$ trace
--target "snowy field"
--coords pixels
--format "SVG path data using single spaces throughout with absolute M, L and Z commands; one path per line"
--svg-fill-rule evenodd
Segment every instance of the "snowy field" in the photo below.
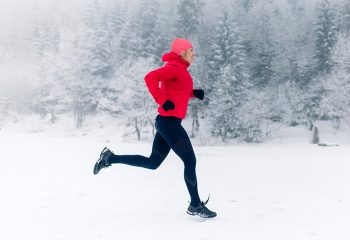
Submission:
M 200 195 L 204 201 L 210 192 L 211 198 L 207 207 L 218 212 L 218 217 L 212 220 L 202 220 L 185 214 L 189 199 L 183 179 L 183 164 L 172 151 L 160 168 L 155 171 L 118 165 L 103 170 L 96 176 L 92 174 L 93 166 L 103 146 L 107 145 L 116 153 L 149 155 L 151 148 L 151 142 L 124 142 L 117 139 L 107 141 L 100 137 L 85 136 L 75 137 L 57 137 L 41 134 L 25 134 L 4 132 L 0 132 L 1 166 L 0 183 L 1 195 L 0 214 L 0 238 L 7 240 L 18 239 L 53 240 L 102 239 L 150 239 L 154 240 L 179 239 L 276 240 L 350 240 L 350 144 L 342 144 L 336 147 L 320 147 L 304 143 L 271 143 L 258 145 L 208 146 L 194 146 L 198 161 L 197 168 Z

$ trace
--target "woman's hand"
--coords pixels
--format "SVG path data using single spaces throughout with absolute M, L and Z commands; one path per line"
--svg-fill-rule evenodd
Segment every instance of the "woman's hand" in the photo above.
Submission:
M 164 103 L 163 102 L 162 108 L 166 111 L 171 110 L 169 109 L 174 109 L 175 107 L 174 103 L 172 101 L 168 100 Z
M 204 96 L 204 91 L 201 89 L 194 89 L 193 91 L 193 95 L 197 98 L 201 100 L 203 100 Z

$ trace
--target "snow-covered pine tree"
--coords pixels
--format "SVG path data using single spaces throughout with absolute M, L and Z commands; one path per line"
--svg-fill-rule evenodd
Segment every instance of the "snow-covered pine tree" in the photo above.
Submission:
M 348 0 L 341 0 L 337 6 L 337 22 L 339 26 L 338 27 L 339 31 L 345 33 L 350 34 L 350 1 Z
M 31 109 L 35 112 L 39 114 L 44 119 L 49 113 L 50 117 L 50 121 L 54 124 L 57 119 L 57 115 L 64 112 L 64 110 L 67 106 L 67 103 L 64 102 L 64 94 L 58 66 L 59 63 L 58 52 L 44 51 L 41 56 L 40 71 L 38 75 L 40 79 L 40 84 L 36 90 L 31 103 Z
M 338 35 L 338 40 L 333 50 L 332 59 L 335 65 L 333 71 L 328 75 L 324 76 L 323 82 L 326 93 L 322 101 L 322 109 L 326 115 L 330 117 L 333 121 L 335 128 L 339 128 L 340 121 L 344 120 L 350 125 L 350 40 L 345 32 Z
M 285 87 L 285 96 L 287 103 L 288 103 L 286 107 L 290 110 L 290 114 L 287 119 L 288 121 L 289 119 L 289 125 L 291 126 L 295 126 L 306 122 L 306 116 L 303 110 L 304 104 L 303 100 L 304 96 L 304 92 L 303 91 L 298 84 L 299 83 L 294 81 L 290 81 L 286 83 Z
M 212 55 L 209 65 L 216 80 L 213 84 L 212 98 L 209 104 L 211 111 L 211 124 L 213 133 L 222 137 L 224 142 L 227 138 L 237 137 L 241 135 L 240 120 L 239 111 L 244 102 L 247 101 L 247 91 L 249 87 L 249 80 L 248 71 L 246 67 L 246 53 L 244 47 L 243 40 L 240 34 L 240 30 L 237 24 L 229 17 L 227 9 L 223 9 L 223 13 L 220 17 L 215 30 L 213 49 L 211 49 Z
M 114 55 L 114 51 L 111 46 L 111 43 L 114 36 L 114 32 L 109 27 L 108 20 L 109 20 L 105 14 L 106 10 L 104 7 L 104 5 L 97 1 L 94 1 L 92 5 L 89 9 L 88 13 L 83 20 L 86 26 L 88 31 L 84 38 L 89 44 L 89 52 L 90 52 L 88 56 L 90 63 L 89 69 L 86 70 L 91 74 L 91 77 L 106 79 L 110 79 L 114 74 L 115 68 Z
M 251 88 L 245 93 L 248 97 L 247 101 L 242 103 L 242 105 L 237 113 L 239 115 L 240 125 L 239 134 L 240 132 L 240 139 L 248 143 L 254 143 L 261 142 L 268 136 L 269 132 L 269 123 L 266 119 L 269 112 L 271 108 L 267 103 L 271 97 L 268 89 L 263 89 Z
M 138 40 L 136 33 L 136 27 L 134 19 L 132 16 L 129 16 L 126 21 L 125 25 L 120 34 L 119 47 L 119 55 L 118 62 L 119 66 L 123 66 L 125 62 L 130 62 L 130 59 L 134 59 L 138 57 L 139 53 L 137 52 Z M 131 12 L 130 15 L 132 15 Z
M 107 88 L 102 93 L 98 103 L 98 110 L 108 114 L 112 116 L 121 116 L 123 111 L 121 102 L 122 100 L 123 92 L 125 91 L 124 87 L 125 87 L 123 83 L 121 83 L 121 78 L 120 80 L 119 74 L 123 74 L 122 70 L 115 75 L 115 76 L 110 82 Z
M 282 71 L 282 73 L 285 83 L 281 86 L 284 93 L 281 97 L 285 99 L 287 103 L 280 106 L 285 113 L 284 118 L 288 124 L 294 126 L 305 122 L 307 118 L 303 110 L 304 107 L 305 89 L 314 76 L 313 66 L 312 63 L 314 51 L 314 38 L 312 32 L 314 31 L 313 27 L 314 17 L 307 11 L 306 2 L 298 1 L 288 1 L 288 11 L 283 15 L 287 17 L 284 21 L 285 30 L 279 32 L 281 35 L 279 41 L 283 40 L 284 43 L 286 43 L 283 49 L 278 49 L 280 57 L 281 57 L 288 62 L 288 68 Z M 275 64 L 279 64 L 277 60 Z M 280 74 L 276 76 L 278 78 Z M 281 102 L 278 99 L 277 102 Z
M 36 112 L 40 114 L 43 119 L 48 116 L 51 123 L 55 123 L 58 119 L 58 115 L 65 113 L 69 110 L 70 107 L 66 97 L 66 94 L 64 90 L 64 83 L 61 79 L 57 78 L 53 78 L 42 83 L 39 88 L 35 90 L 35 95 L 32 101 L 31 108 Z
M 272 79 L 274 74 L 272 65 L 274 54 L 274 45 L 272 40 L 271 20 L 271 16 L 269 16 L 265 5 L 262 6 L 258 5 L 251 9 L 250 15 L 251 21 L 250 23 L 252 28 L 250 29 L 249 44 L 249 54 L 251 74 L 252 80 L 257 87 L 264 87 L 270 83 Z
M 119 99 L 123 90 L 116 76 L 118 76 L 120 68 L 119 68 L 123 61 L 120 58 L 120 44 L 121 34 L 127 20 L 128 9 L 126 3 L 122 3 L 115 1 L 109 0 L 100 5 L 101 10 L 100 13 L 103 16 L 97 16 L 103 25 L 103 34 L 109 38 L 100 36 L 101 46 L 95 46 L 102 49 L 99 60 L 103 61 L 103 55 L 109 64 L 107 66 L 111 71 L 107 71 L 109 75 L 105 79 L 105 84 L 100 91 L 98 106 L 97 110 L 112 115 L 116 115 L 121 114 L 121 104 L 119 104 Z M 94 34 L 99 35 L 101 30 L 99 30 Z M 99 64 L 97 60 L 95 64 Z M 104 62 L 102 66 L 106 66 Z
M 207 78 L 209 89 L 209 102 L 211 93 L 217 84 L 217 79 L 221 73 L 221 68 L 229 64 L 229 57 L 231 53 L 229 48 L 232 47 L 228 42 L 230 31 L 229 21 L 228 16 L 228 12 L 224 11 L 221 17 L 219 18 L 215 27 L 215 31 L 213 35 L 212 41 L 211 48 L 209 52 L 207 62 L 208 65 L 207 70 Z
M 338 71 L 334 72 L 323 79 L 324 83 L 324 88 L 326 92 L 324 97 L 321 103 L 321 108 L 322 112 L 328 116 L 333 122 L 333 126 L 339 129 L 341 121 L 345 121 L 350 128 L 350 73 L 343 71 Z
M 306 9 L 305 2 L 288 1 L 290 4 L 290 19 L 288 19 L 285 26 L 288 30 L 289 35 L 284 38 L 291 39 L 291 43 L 289 47 L 289 54 L 285 55 L 288 60 L 290 66 L 286 73 L 289 79 L 292 83 L 301 88 L 308 84 L 308 82 L 313 78 L 312 64 L 314 49 L 314 39 L 313 34 L 309 34 L 314 31 L 312 23 L 313 19 L 309 14 Z M 288 24 L 288 21 L 292 23 L 294 24 Z
M 307 118 L 307 122 L 311 122 L 313 125 L 316 120 L 322 119 L 321 118 L 323 117 L 320 104 L 325 94 L 325 90 L 324 87 L 322 83 L 323 81 L 324 75 L 318 75 L 312 79 L 304 89 L 303 102 L 303 112 Z
M 38 55 L 44 60 L 40 63 L 41 69 L 41 75 L 42 83 L 37 92 L 34 102 L 34 109 L 38 111 L 43 115 L 50 113 L 52 122 L 56 117 L 56 112 L 69 111 L 73 111 L 76 121 L 76 126 L 81 127 L 86 115 L 95 111 L 102 94 L 108 89 L 109 80 L 114 74 L 114 58 L 115 53 L 110 44 L 114 35 L 113 35 L 108 26 L 108 19 L 104 16 L 105 7 L 95 0 L 82 15 L 70 16 L 64 19 L 65 25 L 59 24 L 55 19 L 57 14 L 63 14 L 59 11 L 52 11 L 47 17 L 46 21 L 37 21 L 37 32 L 36 30 Z M 55 31 L 59 27 L 63 34 L 50 34 L 50 31 Z M 49 29 L 48 34 L 39 34 L 41 29 Z M 45 45 L 41 44 L 40 36 L 46 36 L 42 41 Z M 52 39 L 46 39 L 51 36 Z M 44 26 L 41 22 L 45 22 Z
M 122 30 L 126 21 L 126 18 L 128 13 L 128 9 L 126 3 L 120 3 L 119 1 L 111 0 L 107 0 L 106 2 L 105 0 L 104 11 L 104 16 L 109 30 L 113 36 L 113 40 L 119 40 L 118 37 Z
M 225 66 L 226 67 L 221 68 L 221 72 L 218 78 L 218 85 L 215 89 L 213 93 L 216 97 L 211 101 L 210 106 L 212 113 L 211 126 L 214 136 L 221 136 L 224 142 L 227 138 L 236 138 L 242 136 L 243 132 L 241 126 L 241 119 L 239 113 L 242 106 L 247 99 L 247 91 L 246 87 L 243 82 L 239 82 L 243 79 L 236 78 L 238 77 L 235 73 L 234 66 L 230 64 Z
M 316 41 L 315 42 L 315 69 L 316 73 L 321 74 L 325 74 L 330 73 L 333 65 L 331 58 L 332 49 L 336 41 L 336 34 L 337 30 L 336 29 L 335 16 L 334 11 L 331 6 L 329 0 L 321 0 L 317 10 L 318 14 L 317 15 L 317 20 L 315 24 Z
M 152 44 L 155 46 L 153 55 L 155 58 L 153 59 L 155 64 L 158 65 L 163 65 L 164 63 L 161 59 L 165 52 L 169 52 L 170 48 L 171 36 L 170 38 L 171 32 L 171 30 L 169 29 L 168 16 L 163 13 L 157 14 L 157 15 L 154 32 L 153 33 L 153 37 Z M 160 11 L 159 8 L 158 11 Z
M 337 35 L 337 41 L 332 53 L 332 62 L 334 62 L 335 66 L 335 72 L 338 71 L 344 71 L 350 73 L 350 39 L 348 34 L 346 33 L 341 33 Z
M 156 105 L 148 90 L 143 77 L 151 70 L 156 68 L 151 58 L 138 58 L 138 59 L 129 63 L 125 63 L 127 67 L 117 76 L 119 82 L 123 90 L 119 99 L 118 103 L 121 107 L 121 112 L 127 121 L 127 126 L 130 126 L 132 130 L 132 134 L 136 133 L 138 141 L 142 139 L 142 134 L 146 132 L 151 128 L 154 135 L 154 118 L 156 114 Z
M 302 77 L 302 68 L 304 64 L 302 61 L 304 57 L 304 52 L 308 45 L 299 45 L 297 42 L 303 41 L 298 33 L 298 31 L 302 32 L 303 28 L 299 29 L 299 24 L 302 25 L 298 20 L 293 17 L 296 13 L 301 14 L 299 8 L 298 3 L 294 2 L 282 9 L 275 1 L 274 4 L 270 3 L 266 13 L 270 20 L 270 34 L 269 38 L 273 40 L 273 56 L 271 64 L 273 74 L 270 81 L 265 89 L 260 89 L 269 92 L 269 96 L 265 99 L 269 109 L 266 113 L 265 119 L 275 122 L 289 122 L 291 117 L 290 110 L 287 99 L 291 96 L 286 97 L 288 89 L 286 86 L 289 81 L 294 82 L 300 82 Z
M 204 3 L 200 0 L 180 0 L 178 3 L 177 7 L 177 11 L 178 17 L 176 25 L 177 33 L 178 37 L 181 37 L 191 39 L 193 42 L 200 30 L 200 27 L 202 23 L 202 9 L 204 5 L 203 6 Z
M 308 119 L 309 122 L 313 123 L 317 120 L 323 117 L 328 117 L 323 115 L 321 109 L 321 101 L 325 94 L 325 90 L 322 84 L 325 75 L 330 73 L 334 64 L 331 57 L 332 50 L 336 41 L 336 28 L 335 17 L 334 12 L 330 4 L 329 0 L 321 0 L 317 8 L 317 19 L 315 25 L 315 43 L 314 66 L 314 75 L 313 79 L 309 82 L 305 89 L 304 104 L 303 110 Z
M 156 32 L 157 6 L 154 0 L 143 0 L 140 6 L 134 19 L 135 23 L 135 35 L 137 42 L 136 49 L 137 57 L 148 58 L 152 58 L 156 60 L 155 53 L 157 46 L 153 44 L 154 37 L 155 37 L 154 33 Z
M 87 115 L 95 112 L 98 106 L 98 104 L 104 93 L 108 88 L 111 78 L 114 74 L 115 69 L 113 59 L 113 50 L 110 46 L 110 42 L 112 37 L 104 18 L 102 9 L 98 3 L 94 2 L 82 17 L 82 21 L 77 22 L 76 25 L 71 27 L 75 29 L 72 33 L 72 37 L 68 41 L 66 48 L 62 57 L 70 66 L 65 65 L 64 76 L 66 80 L 65 88 L 68 95 L 71 100 L 71 108 L 74 114 L 77 128 L 81 128 Z
M 57 114 L 62 113 L 67 106 L 63 99 L 64 95 L 62 91 L 61 80 L 59 76 L 59 71 L 58 66 L 59 62 L 58 55 L 60 50 L 61 32 L 60 26 L 58 18 L 56 4 L 47 12 L 40 12 L 36 15 L 35 24 L 34 36 L 33 38 L 39 64 L 39 71 L 38 75 L 41 83 L 35 92 L 35 94 L 30 107 L 37 113 L 41 115 L 43 118 L 50 114 L 50 120 L 53 124 L 57 118 Z
M 60 33 L 58 21 L 55 7 L 48 10 L 48 12 L 38 11 L 35 15 L 34 24 L 34 32 L 33 41 L 36 51 L 36 56 L 42 59 L 46 52 L 50 52 L 54 53 L 59 50 L 60 38 Z M 45 61 L 42 62 L 45 63 Z
M 159 12 L 160 12 L 158 0 L 143 0 L 141 4 L 129 18 L 127 25 L 122 31 L 120 40 L 121 62 L 132 62 L 129 60 L 134 60 L 138 58 L 151 58 L 154 62 L 159 64 L 162 55 L 168 48 L 168 42 L 164 33 L 159 29 L 160 19 Z

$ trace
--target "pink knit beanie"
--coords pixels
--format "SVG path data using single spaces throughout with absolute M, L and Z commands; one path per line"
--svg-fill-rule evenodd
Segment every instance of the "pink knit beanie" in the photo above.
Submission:
M 188 49 L 192 48 L 192 44 L 187 40 L 182 38 L 175 38 L 171 46 L 171 51 L 179 55 L 184 51 L 188 50 Z

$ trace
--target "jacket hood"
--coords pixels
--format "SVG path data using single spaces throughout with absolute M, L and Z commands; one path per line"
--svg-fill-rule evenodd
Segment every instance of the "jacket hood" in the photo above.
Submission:
M 180 56 L 173 52 L 168 52 L 170 53 L 165 53 L 162 58 L 162 61 L 165 62 L 172 62 L 174 61 L 182 64 L 186 66 L 186 68 L 190 66 L 190 63 L 189 63 L 180 57 Z

